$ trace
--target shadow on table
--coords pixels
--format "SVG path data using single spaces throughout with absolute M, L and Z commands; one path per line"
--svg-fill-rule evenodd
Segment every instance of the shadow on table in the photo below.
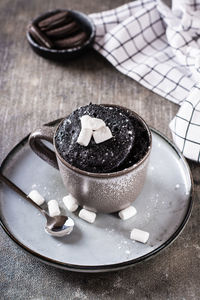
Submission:
M 106 59 L 93 49 L 88 49 L 87 51 L 83 53 L 79 56 L 75 57 L 72 59 L 68 59 L 60 61 L 50 60 L 48 60 L 50 64 L 56 65 L 60 68 L 68 68 L 69 70 L 72 68 L 76 69 L 80 71 L 89 71 L 98 70 L 98 71 L 105 68 L 105 66 L 111 68 L 113 67 L 111 63 L 109 63 Z

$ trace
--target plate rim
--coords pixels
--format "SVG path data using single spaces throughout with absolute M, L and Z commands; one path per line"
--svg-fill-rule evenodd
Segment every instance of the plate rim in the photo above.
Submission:
M 90 265 L 92 266 L 72 264 L 55 260 L 46 256 L 42 255 L 26 246 L 17 239 L 7 227 L 0 215 L 0 224 L 6 234 L 19 246 L 27 253 L 31 255 L 44 263 L 51 265 L 55 267 L 71 271 L 89 273 L 109 272 L 118 270 L 133 266 L 137 264 L 145 261 L 153 257 L 159 253 L 173 242 L 179 235 L 183 230 L 188 221 L 192 211 L 194 194 L 194 184 L 190 168 L 185 158 L 175 144 L 169 140 L 166 136 L 156 129 L 150 126 L 150 130 L 158 135 L 162 138 L 174 149 L 177 154 L 183 161 L 185 166 L 189 173 L 189 177 L 191 182 L 191 190 L 188 201 L 188 207 L 185 215 L 183 219 L 178 227 L 173 233 L 165 242 L 155 249 L 148 253 L 137 258 L 129 260 L 124 262 L 102 265 Z M 0 170 L 2 174 L 5 167 L 11 156 L 12 156 L 17 152 L 19 148 L 27 144 L 28 140 L 30 134 L 27 135 L 13 147 L 3 160 L 0 166 Z M 46 126 L 52 126 L 61 119 L 57 119 L 44 125 Z

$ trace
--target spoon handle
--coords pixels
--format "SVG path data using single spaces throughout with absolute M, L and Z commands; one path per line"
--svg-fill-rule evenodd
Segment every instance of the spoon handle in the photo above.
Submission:
M 6 177 L 0 172 L 0 181 L 4 182 L 4 183 L 8 186 L 18 194 L 24 198 L 24 199 L 28 201 L 38 209 L 44 214 L 44 210 L 38 205 L 27 195 L 17 186 Z

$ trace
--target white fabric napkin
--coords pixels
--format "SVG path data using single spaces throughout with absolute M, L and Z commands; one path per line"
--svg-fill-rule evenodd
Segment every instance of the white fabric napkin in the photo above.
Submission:
M 173 0 L 171 9 L 161 1 L 157 0 L 138 0 L 124 5 L 112 10 L 90 15 L 96 27 L 96 35 L 94 48 L 112 63 L 119 71 L 136 80 L 149 89 L 171 101 L 180 105 L 180 109 L 169 125 L 173 136 L 174 141 L 183 154 L 190 159 L 200 162 L 200 0 Z

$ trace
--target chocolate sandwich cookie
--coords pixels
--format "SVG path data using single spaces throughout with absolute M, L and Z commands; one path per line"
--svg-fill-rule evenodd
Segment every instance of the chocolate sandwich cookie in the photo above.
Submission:
M 45 31 L 53 29 L 57 27 L 63 26 L 63 25 L 68 23 L 72 21 L 72 17 L 70 13 L 71 12 L 65 11 L 63 12 L 58 12 L 49 17 L 46 18 L 41 21 L 37 24 L 41 31 Z
M 61 124 L 58 129 L 55 137 L 56 145 L 58 151 L 65 161 L 78 168 L 89 172 L 98 173 L 102 173 L 113 172 L 119 168 L 127 158 L 131 150 L 134 146 L 135 131 L 129 119 L 119 107 L 108 107 L 94 104 L 90 104 L 76 110 L 67 117 Z M 84 115 L 88 115 L 95 118 L 99 118 L 103 120 L 112 132 L 113 138 L 99 144 L 96 144 L 93 138 L 90 141 L 89 145 L 85 147 L 76 142 L 81 130 L 81 123 L 80 118 Z
M 30 33 L 37 43 L 41 46 L 48 48 L 53 48 L 53 44 L 49 38 L 38 29 L 35 25 L 32 24 L 28 26 L 28 29 Z
M 55 28 L 50 30 L 45 31 L 45 33 L 48 37 L 53 38 L 60 38 L 65 37 L 74 33 L 80 30 L 80 26 L 74 21 L 71 22 L 60 27 Z
M 51 49 L 59 50 L 70 49 L 74 49 L 79 46 L 84 46 L 84 43 L 88 38 L 87 28 L 84 24 L 83 27 L 81 21 L 78 16 L 76 19 L 76 13 L 65 10 L 67 11 L 57 11 L 49 16 L 49 15 L 43 19 L 38 21 L 34 21 L 28 28 L 29 33 L 35 41 L 37 43 L 41 46 Z
M 55 45 L 57 49 L 63 49 L 74 48 L 79 46 L 84 43 L 84 42 L 87 38 L 87 34 L 84 32 L 80 32 L 74 35 L 63 39 L 59 39 L 54 41 L 54 45 Z

